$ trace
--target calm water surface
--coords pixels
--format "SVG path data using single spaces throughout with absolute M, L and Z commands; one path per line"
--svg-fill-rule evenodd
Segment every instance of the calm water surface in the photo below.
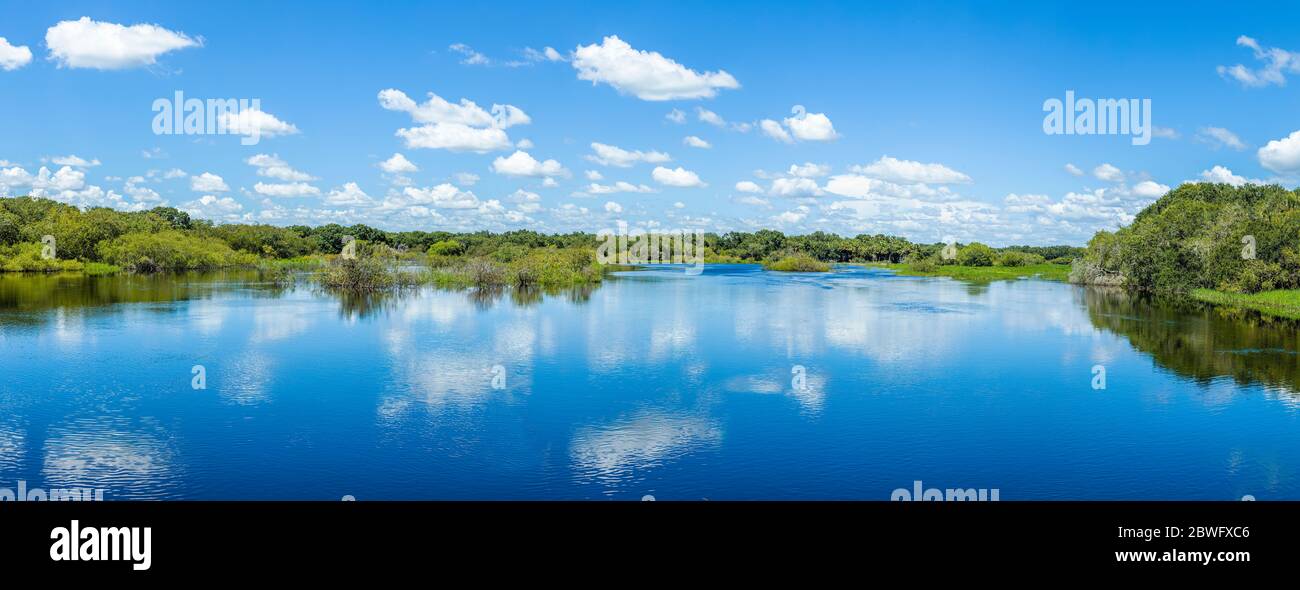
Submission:
M 247 274 L 91 278 L 0 275 L 0 487 L 102 487 L 109 499 L 565 499 L 888 499 L 891 491 L 921 479 L 926 487 L 998 488 L 1003 499 L 1299 499 L 1300 487 L 1300 345 L 1295 324 L 1159 303 L 1057 283 L 1027 280 L 977 285 L 851 267 L 814 275 L 766 273 L 751 265 L 719 265 L 694 278 L 672 269 L 624 273 L 595 289 L 551 294 L 424 290 L 388 297 L 341 297 L 306 286 L 276 287 Z M 206 367 L 207 389 L 191 388 L 193 365 Z M 1093 389 L 1093 366 L 1106 367 L 1106 389 Z

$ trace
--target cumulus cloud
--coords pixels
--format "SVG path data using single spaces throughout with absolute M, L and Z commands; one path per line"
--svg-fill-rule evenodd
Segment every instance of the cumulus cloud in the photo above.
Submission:
M 740 181 L 735 184 L 734 189 L 740 192 L 751 193 L 759 193 L 763 192 L 762 187 L 751 181 Z
M 702 107 L 696 107 L 697 117 L 699 121 L 719 127 L 722 127 L 726 125 L 726 121 L 718 114 Z
M 769 193 L 774 196 L 792 198 L 821 196 L 823 190 L 818 186 L 817 182 L 810 178 L 794 177 L 796 178 L 780 178 L 773 180 Z
M 1147 180 L 1138 183 L 1132 187 L 1132 193 L 1137 196 L 1147 198 L 1156 198 L 1162 196 L 1170 190 L 1169 186 L 1157 183 L 1153 181 Z
M 683 143 L 688 146 L 703 149 L 709 149 L 713 146 L 709 142 L 697 136 L 688 136 L 683 139 Z
M 1071 163 L 1065 164 L 1064 169 L 1070 174 L 1077 177 L 1084 175 L 1084 171 L 1078 167 Z
M 1300 54 L 1275 47 L 1263 47 L 1253 38 L 1243 35 L 1236 40 L 1237 45 L 1251 49 L 1256 60 L 1263 63 L 1260 67 L 1252 69 L 1241 64 L 1230 66 L 1218 66 L 1217 72 L 1225 78 L 1232 79 L 1247 87 L 1282 86 L 1286 84 L 1286 75 L 1300 72 Z
M 499 174 L 510 176 L 535 177 L 569 176 L 569 172 L 556 160 L 550 159 L 543 161 L 539 161 L 526 152 L 520 150 L 507 157 L 497 157 L 492 164 L 493 171 Z
M 277 155 L 259 154 L 246 159 L 246 163 L 256 168 L 256 173 L 260 176 L 284 181 L 301 182 L 315 180 L 312 176 L 292 168 Z
M 916 161 L 902 160 L 887 156 L 883 156 L 876 161 L 866 165 L 850 166 L 850 171 L 872 178 L 898 183 L 954 184 L 971 182 L 971 178 L 965 174 L 938 163 L 924 163 Z
M 1210 169 L 1202 171 L 1199 176 L 1199 179 L 1206 182 L 1219 183 L 1224 183 L 1239 187 L 1248 184 L 1264 184 L 1263 180 L 1249 179 L 1231 172 L 1233 171 L 1221 165 L 1215 165 Z
M 243 210 L 243 205 L 230 197 L 220 197 L 213 195 L 205 195 L 198 199 L 182 204 L 180 208 L 191 215 L 203 218 L 221 218 L 236 214 Z
M 209 193 L 216 192 L 226 192 L 230 190 L 222 177 L 209 172 L 205 172 L 191 177 L 191 190 L 195 192 Z
M 673 108 L 664 118 L 675 124 L 683 124 L 686 120 L 686 114 L 679 109 Z
M 489 112 L 468 99 L 462 99 L 456 105 L 431 92 L 426 103 L 417 103 L 400 90 L 386 88 L 377 95 L 383 109 L 408 113 L 421 126 L 399 129 L 395 134 L 404 140 L 408 148 L 446 149 L 450 151 L 463 151 L 484 152 L 508 149 L 513 146 L 504 128 L 531 123 L 531 118 L 522 110 L 511 105 L 493 104 Z
M 763 133 L 776 140 L 786 143 L 792 143 L 796 141 L 832 141 L 839 137 L 829 117 L 823 113 L 808 113 L 802 105 L 795 105 L 792 109 L 793 116 L 784 119 L 780 122 L 772 119 L 764 119 L 759 122 L 759 126 Z
M 402 192 L 412 203 L 446 209 L 477 209 L 481 203 L 473 192 L 463 190 L 449 183 L 444 183 L 430 188 L 422 188 L 408 187 Z
M 1124 173 L 1118 168 L 1108 163 L 1103 163 L 1093 169 L 1092 173 L 1097 179 L 1109 182 L 1122 182 L 1124 179 Z
M 652 172 L 652 179 L 660 184 L 667 186 L 689 188 L 706 186 L 695 172 L 690 171 L 680 167 L 674 169 L 658 166 Z
M 272 137 L 297 134 L 301 131 L 292 124 L 285 122 L 270 114 L 258 109 L 246 109 L 236 112 L 222 112 L 219 121 L 229 133 L 262 137 Z
M 76 155 L 69 155 L 65 156 L 59 156 L 48 158 L 49 162 L 61 166 L 69 166 L 83 168 L 100 166 L 101 162 L 97 159 L 87 160 Z
M 418 167 L 407 159 L 402 153 L 394 153 L 393 156 L 379 164 L 380 169 L 387 173 L 392 174 L 414 173 L 418 171 Z
M 601 194 L 626 193 L 652 193 L 656 191 L 652 188 L 643 184 L 637 185 L 624 181 L 618 181 L 611 184 L 603 184 L 593 183 L 588 185 L 580 194 L 588 194 L 592 195 Z
M 353 182 L 348 182 L 343 187 L 332 190 L 325 196 L 323 200 L 325 204 L 333 206 L 369 206 L 374 204 L 374 200 L 359 187 L 357 183 Z
M 28 46 L 14 46 L 4 37 L 0 37 L 0 69 L 7 71 L 11 71 L 16 70 L 30 63 L 32 56 L 32 52 Z
M 1262 166 L 1275 172 L 1282 173 L 1291 173 L 1300 172 L 1300 131 L 1296 131 L 1284 138 L 1270 141 L 1257 151 L 1257 156 Z
M 1234 133 L 1226 128 L 1218 127 L 1202 127 L 1197 134 L 1197 139 L 1204 143 L 1208 143 L 1216 148 L 1225 147 L 1239 151 L 1246 149 L 1246 144 Z
M 254 191 L 259 194 L 272 197 L 297 197 L 314 196 L 320 194 L 320 189 L 314 186 L 304 182 L 276 183 L 267 183 L 259 182 L 254 185 Z
M 650 101 L 709 98 L 716 96 L 718 90 L 740 88 L 737 80 L 725 71 L 697 72 L 657 52 L 637 50 L 616 36 L 607 36 L 601 43 L 577 47 L 573 54 L 572 66 L 577 70 L 579 79 L 590 81 L 594 84 L 605 83 L 622 93 Z
M 629 167 L 638 162 L 655 163 L 664 163 L 672 160 L 668 154 L 656 151 L 627 150 L 616 146 L 594 142 L 590 144 L 594 153 L 585 157 L 588 160 L 605 166 L 624 167 Z
M 605 202 L 604 208 L 606 212 L 618 214 L 623 212 L 623 207 L 619 204 L 613 201 Z
M 202 40 L 152 24 L 138 24 L 129 26 L 113 23 L 93 21 L 87 16 L 75 21 L 61 21 L 47 30 L 45 38 L 51 57 L 60 67 L 111 70 L 155 65 L 159 56 L 175 50 L 202 46 Z

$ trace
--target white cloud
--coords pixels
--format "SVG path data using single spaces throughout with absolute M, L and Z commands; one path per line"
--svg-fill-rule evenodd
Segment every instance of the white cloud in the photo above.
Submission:
M 411 162 L 402 153 L 394 153 L 393 156 L 379 164 L 380 169 L 387 173 L 392 174 L 414 173 L 419 170 L 417 166 Z
M 1078 167 L 1071 163 L 1067 163 L 1064 167 L 1067 172 L 1072 175 L 1078 177 L 1084 175 L 1084 171 Z
M 602 194 L 625 193 L 651 193 L 655 192 L 653 188 L 643 184 L 637 185 L 624 181 L 618 181 L 612 184 L 605 185 L 594 183 L 588 185 L 582 192 L 584 194 Z
M 695 172 L 690 171 L 680 167 L 673 169 L 660 166 L 655 168 L 652 172 L 652 178 L 657 182 L 666 186 L 681 187 L 702 187 L 706 186 Z
M 459 185 L 466 186 L 473 186 L 481 179 L 477 174 L 466 172 L 459 172 L 454 175 L 454 178 Z
M 740 192 L 751 193 L 762 193 L 763 191 L 762 187 L 751 181 L 740 181 L 735 184 L 734 189 Z
M 769 119 L 765 119 L 759 122 L 759 126 L 764 133 L 770 137 L 779 141 L 787 143 L 792 143 L 793 139 L 789 133 L 783 128 L 779 122 Z
M 687 146 L 704 149 L 709 149 L 713 146 L 709 142 L 697 136 L 688 136 L 683 139 L 683 143 Z
M 1257 151 L 1257 156 L 1262 166 L 1275 172 L 1284 173 L 1300 172 L 1300 131 L 1296 131 L 1284 138 L 1270 141 Z
M 914 161 L 900 160 L 886 155 L 866 166 L 850 166 L 851 171 L 868 177 L 898 183 L 954 184 L 971 182 L 971 178 L 965 174 L 938 163 L 925 163 Z
M 579 79 L 608 84 L 620 92 L 651 101 L 708 98 L 716 96 L 718 90 L 739 88 L 739 83 L 726 71 L 700 72 L 690 69 L 656 52 L 636 50 L 616 36 L 607 36 L 602 43 L 576 47 L 572 62 Z
M 368 206 L 374 204 L 374 200 L 367 194 L 354 182 L 348 182 L 343 187 L 332 190 L 325 196 L 323 200 L 325 204 L 333 206 Z
M 680 110 L 681 109 L 673 108 L 665 117 L 667 120 L 676 124 L 683 124 L 686 120 L 686 113 Z
M 472 191 L 465 191 L 449 183 L 444 183 L 430 188 L 419 188 L 409 187 L 403 190 L 403 194 L 415 203 L 423 205 L 430 205 L 436 208 L 453 209 L 474 209 L 480 207 L 480 202 Z
M 801 165 L 791 165 L 788 171 L 789 175 L 797 177 L 812 178 L 825 176 L 829 174 L 832 168 L 829 165 L 807 162 Z
M 247 159 L 246 163 L 257 169 L 256 173 L 260 176 L 284 181 L 299 182 L 314 180 L 312 176 L 294 169 L 276 155 L 258 154 Z
M 297 127 L 292 124 L 285 122 L 270 114 L 257 109 L 245 109 L 236 113 L 224 112 L 220 115 L 219 121 L 231 134 L 239 134 L 252 136 L 269 137 L 298 134 L 300 132 Z
M 778 196 L 791 198 L 808 197 L 814 197 L 822 194 L 822 190 L 815 181 L 810 178 L 780 178 L 773 180 L 769 193 L 774 196 Z
M 603 175 L 599 171 L 593 170 L 587 170 L 584 174 L 588 180 L 597 181 L 603 179 Z
M 623 212 L 623 208 L 620 204 L 610 201 L 605 203 L 604 207 L 605 211 L 616 214 Z
M 697 117 L 699 121 L 719 127 L 727 125 L 724 119 L 716 113 L 702 107 L 696 107 Z
M 492 164 L 493 171 L 497 173 L 510 176 L 543 177 L 568 176 L 569 172 L 556 160 L 550 159 L 543 161 L 539 161 L 526 152 L 522 151 L 517 151 L 508 157 L 497 157 Z
M 807 113 L 802 106 L 797 105 L 791 110 L 796 116 L 784 119 L 785 124 L 795 139 L 803 141 L 830 141 L 836 139 L 838 136 L 833 127 L 831 120 L 824 113 Z
M 30 63 L 32 56 L 32 52 L 28 46 L 14 46 L 4 37 L 0 37 L 0 69 L 7 71 L 11 71 L 16 70 Z
M 259 182 L 254 185 L 254 191 L 262 195 L 274 197 L 299 197 L 319 195 L 320 189 L 304 182 L 278 183 L 265 183 Z
M 209 172 L 205 172 L 201 174 L 191 177 L 191 190 L 195 192 L 211 193 L 214 192 L 226 192 L 230 190 L 222 177 Z
M 529 139 L 525 138 L 516 142 L 515 145 L 516 149 L 527 150 L 534 148 L 535 146 L 533 142 Z
M 1124 179 L 1124 173 L 1118 168 L 1108 163 L 1103 163 L 1093 169 L 1092 173 L 1094 177 L 1107 182 L 1122 182 Z
M 83 168 L 100 166 L 101 163 L 98 159 L 88 160 L 75 155 L 68 155 L 48 158 L 50 162 L 56 165 L 63 166 L 69 166 Z
M 481 153 L 491 151 L 508 149 L 513 145 L 504 129 L 517 125 L 528 124 L 532 119 L 520 109 L 511 105 L 493 104 L 490 113 L 468 99 L 461 99 L 460 104 L 453 104 L 432 93 L 428 93 L 429 100 L 419 105 L 400 90 L 384 89 L 378 95 L 381 108 L 408 113 L 420 127 L 398 129 L 396 135 L 404 139 L 408 148 L 446 149 L 452 151 L 472 151 Z
M 1237 45 L 1250 48 L 1257 60 L 1263 62 L 1263 67 L 1252 69 L 1240 64 L 1232 66 L 1218 66 L 1217 71 L 1223 77 L 1233 79 L 1248 87 L 1260 87 L 1272 85 L 1285 86 L 1287 74 L 1300 72 L 1300 54 L 1273 47 L 1263 47 L 1253 38 L 1243 35 L 1236 40 Z
M 1202 171 L 1198 177 L 1205 182 L 1224 183 L 1239 187 L 1249 183 L 1252 184 L 1264 184 L 1262 180 L 1249 179 L 1235 174 L 1229 169 L 1220 165 L 1215 165 L 1210 169 Z
M 638 162 L 655 163 L 662 163 L 671 161 L 671 157 L 665 153 L 654 151 L 645 152 L 638 150 L 628 150 L 615 146 L 594 142 L 590 144 L 594 154 L 586 156 L 587 160 L 606 166 L 629 167 Z
M 1157 183 L 1153 181 L 1147 180 L 1138 183 L 1132 188 L 1132 193 L 1137 196 L 1147 198 L 1154 198 L 1162 196 L 1170 190 L 1169 186 Z
M 244 208 L 241 204 L 230 197 L 220 197 L 213 195 L 205 195 L 198 199 L 182 204 L 180 208 L 192 215 L 203 218 L 220 218 L 239 213 Z
M 1196 138 L 1217 148 L 1220 147 L 1226 147 L 1240 151 L 1246 149 L 1246 144 L 1234 133 L 1227 129 L 1219 127 L 1204 127 L 1199 130 Z
M 140 24 L 128 26 L 112 23 L 93 21 L 87 16 L 75 21 L 61 21 L 47 30 L 45 38 L 51 56 L 60 67 L 111 70 L 155 65 L 158 57 L 170 51 L 202 46 L 202 38 L 198 39 L 151 24 Z
M 487 65 L 491 62 L 487 57 L 462 43 L 457 43 L 449 46 L 449 49 L 465 56 L 459 63 L 469 65 Z

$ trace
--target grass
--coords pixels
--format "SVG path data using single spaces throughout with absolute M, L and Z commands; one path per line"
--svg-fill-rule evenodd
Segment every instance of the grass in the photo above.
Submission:
M 1194 289 L 1190 295 L 1192 299 L 1210 304 L 1254 310 L 1264 314 L 1291 319 L 1300 319 L 1300 290 L 1281 290 L 1267 291 L 1251 294 L 1232 293 L 1207 289 Z
M 825 263 L 805 254 L 797 254 L 774 261 L 764 262 L 763 266 L 765 270 L 785 272 L 828 272 L 831 268 L 829 264 Z
M 1046 263 L 1016 267 L 996 266 L 970 267 L 971 266 L 945 265 L 936 267 L 931 272 L 914 269 L 909 263 L 871 263 L 868 265 L 895 270 L 898 274 L 906 276 L 944 276 L 964 281 L 981 282 L 1004 280 L 1014 280 L 1033 277 L 1055 281 L 1066 281 L 1072 266 L 1068 265 Z

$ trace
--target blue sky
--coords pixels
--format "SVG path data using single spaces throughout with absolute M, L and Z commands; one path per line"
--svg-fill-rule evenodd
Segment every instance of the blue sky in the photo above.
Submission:
M 1083 243 L 1097 229 L 1113 229 L 1167 190 L 1185 181 L 1276 182 L 1294 188 L 1300 167 L 1300 117 L 1297 110 L 1300 39 L 1285 8 L 1249 4 L 1092 4 L 1079 8 L 981 2 L 932 4 L 790 3 L 715 4 L 659 2 L 625 6 L 495 3 L 479 7 L 401 3 L 77 2 L 37 5 L 0 2 L 0 194 L 38 194 L 81 205 L 136 209 L 168 204 L 217 221 L 293 223 L 362 222 L 388 229 L 599 231 L 624 220 L 634 227 L 723 231 L 768 227 L 788 232 L 889 233 L 926 241 L 977 239 L 991 244 Z M 1046 135 L 1042 103 L 1069 90 L 1080 97 L 1150 99 L 1156 135 L 1148 145 L 1132 145 L 1129 136 Z M 156 135 L 152 106 L 180 90 L 189 98 L 257 98 L 262 112 L 234 120 L 236 129 L 264 131 L 256 145 L 243 145 L 238 135 Z M 430 93 L 452 104 L 471 100 L 477 108 L 429 108 Z M 624 150 L 602 158 L 593 142 Z M 700 108 L 718 116 L 721 125 L 701 120 Z

